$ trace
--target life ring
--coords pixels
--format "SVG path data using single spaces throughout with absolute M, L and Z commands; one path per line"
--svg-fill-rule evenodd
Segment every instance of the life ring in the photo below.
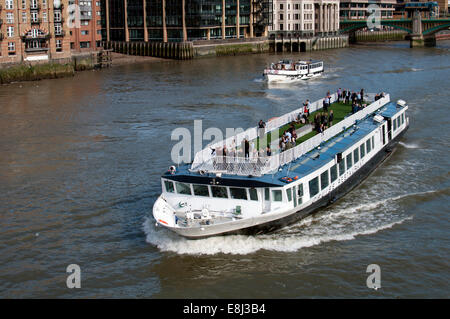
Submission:
M 176 167 L 174 166 L 170 166 L 168 171 L 173 175 L 176 173 Z

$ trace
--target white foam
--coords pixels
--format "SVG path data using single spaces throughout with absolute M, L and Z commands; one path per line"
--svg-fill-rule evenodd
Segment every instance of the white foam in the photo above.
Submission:
M 186 239 L 161 227 L 155 228 L 153 218 L 147 217 L 143 225 L 147 242 L 155 246 L 162 251 L 193 255 L 234 254 L 241 255 L 254 253 L 259 250 L 290 252 L 332 241 L 338 241 L 353 240 L 358 236 L 374 234 L 414 218 L 405 214 L 400 208 L 395 205 L 395 201 L 406 197 L 427 194 L 435 191 L 428 191 L 400 195 L 390 198 L 386 198 L 376 201 L 370 201 L 370 196 L 363 193 L 364 203 L 354 206 L 347 202 L 329 208 L 321 213 L 309 216 L 297 223 L 271 234 L 252 236 L 219 236 L 196 240 Z
M 399 144 L 406 148 L 411 149 L 417 149 L 421 147 L 417 144 L 413 143 L 409 143 L 399 142 Z

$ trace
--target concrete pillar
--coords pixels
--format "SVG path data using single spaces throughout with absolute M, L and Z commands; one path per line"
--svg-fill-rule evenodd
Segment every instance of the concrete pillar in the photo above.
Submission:
M 323 27 L 323 6 L 321 3 L 319 6 L 319 32 L 322 33 L 324 32 Z
M 249 23 L 250 29 L 250 38 L 253 38 L 254 37 L 253 24 L 253 0 L 250 0 L 250 19 Z
M 207 40 L 210 40 L 210 31 L 211 31 L 209 27 L 207 30 Z
M 129 42 L 129 34 L 128 23 L 127 6 L 127 0 L 124 0 L 124 13 L 125 17 L 124 21 L 125 25 L 125 41 L 128 42 Z
M 226 9 L 225 4 L 225 0 L 222 0 L 222 39 L 225 39 L 225 32 L 226 34 L 225 25 L 226 15 L 225 13 Z
M 105 1 L 106 21 L 106 32 L 107 42 L 111 41 L 110 40 L 110 20 L 109 13 L 110 15 L 109 8 L 109 0 L 107 0 Z
M 144 34 L 144 41 L 147 42 L 148 42 L 148 35 L 147 22 L 146 5 L 146 0 L 142 0 L 143 2 L 143 16 Z M 105 0 L 107 1 L 109 0 Z
M 187 40 L 187 36 L 186 19 L 185 0 L 182 0 L 182 17 L 183 35 L 183 41 L 186 42 Z
M 239 0 L 237 0 L 236 3 L 236 37 L 239 38 L 240 38 L 240 8 L 240 4 Z
M 166 1 L 164 0 L 162 0 L 162 18 L 163 36 L 163 41 L 164 43 L 168 42 L 167 32 L 166 19 Z

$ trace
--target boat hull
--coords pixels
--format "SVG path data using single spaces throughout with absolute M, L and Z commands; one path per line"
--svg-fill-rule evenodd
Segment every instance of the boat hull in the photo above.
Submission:
M 211 233 L 211 229 L 195 229 L 172 227 L 168 227 L 182 236 L 191 239 L 198 239 L 221 235 L 253 235 L 265 233 L 269 233 L 297 222 L 302 219 L 312 214 L 318 210 L 331 204 L 348 193 L 360 184 L 382 163 L 391 155 L 397 146 L 400 140 L 410 126 L 407 126 L 401 133 L 388 143 L 375 155 L 366 163 L 345 181 L 335 189 L 310 205 L 299 210 L 293 210 L 285 216 L 268 222 L 264 222 L 236 229 L 236 225 L 223 225 L 217 228 L 215 233 Z M 228 226 L 229 230 L 225 230 Z M 224 229 L 222 232 L 220 228 Z
M 324 72 L 317 72 L 319 73 L 309 74 L 291 74 L 293 75 L 287 74 L 269 74 L 271 73 L 266 74 L 267 81 L 270 82 L 275 82 L 286 83 L 304 80 L 308 80 L 319 76 Z

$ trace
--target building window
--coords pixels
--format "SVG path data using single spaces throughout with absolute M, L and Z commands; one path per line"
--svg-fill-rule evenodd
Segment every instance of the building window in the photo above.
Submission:
M 280 20 L 283 20 L 284 19 L 284 15 L 282 14 L 280 14 Z
M 43 22 L 48 22 L 47 17 L 47 12 L 43 12 L 42 14 L 43 18 Z
M 81 30 L 81 35 L 88 35 L 89 33 L 89 31 L 87 30 Z
M 57 52 L 61 52 L 62 50 L 62 41 L 59 39 L 57 39 L 56 42 L 56 50 Z
M 47 8 L 47 0 L 42 0 L 43 6 L 45 8 Z
M 14 37 L 14 27 L 10 26 L 8 26 L 7 29 L 7 36 L 10 37 Z
M 61 24 L 56 24 L 54 25 L 55 33 L 55 34 L 60 35 L 62 33 L 62 29 Z
M 22 0 L 22 9 L 26 9 L 26 6 L 27 0 Z
M 280 24 L 280 26 L 279 30 L 282 31 L 283 31 L 284 27 L 283 24 Z
M 13 24 L 14 22 L 14 14 L 10 12 L 7 12 L 6 15 L 6 20 L 7 24 Z
M 280 10 L 283 10 L 283 4 L 280 4 Z
M 9 55 L 11 55 L 15 54 L 15 42 L 8 42 L 8 51 Z
M 26 12 L 22 12 L 22 23 L 27 23 L 27 13 Z
M 6 8 L 7 9 L 14 9 L 13 0 L 5 0 Z
M 61 12 L 59 11 L 55 11 L 54 14 L 54 20 L 55 18 L 54 22 L 61 22 Z

